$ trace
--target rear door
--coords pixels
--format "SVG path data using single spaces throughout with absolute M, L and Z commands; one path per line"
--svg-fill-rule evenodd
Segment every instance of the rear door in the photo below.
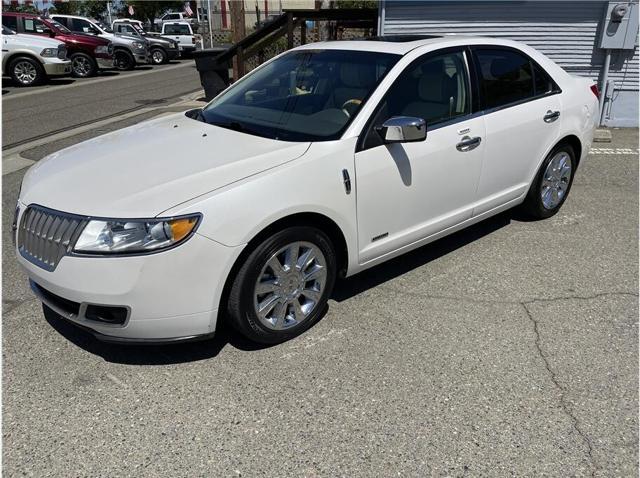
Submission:
M 550 148 L 557 142 L 560 130 L 561 103 L 559 89 L 542 68 L 522 52 L 516 49 L 491 45 L 472 47 L 474 63 L 477 72 L 486 128 L 485 158 L 478 188 L 478 204 L 474 210 L 475 216 L 521 197 L 527 190 L 538 165 Z

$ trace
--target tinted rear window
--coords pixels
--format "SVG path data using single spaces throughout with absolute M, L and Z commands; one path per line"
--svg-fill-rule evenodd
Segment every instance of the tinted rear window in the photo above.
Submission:
M 475 53 L 479 64 L 480 84 L 485 103 L 485 108 L 490 109 L 533 97 L 535 93 L 531 63 L 528 57 L 511 50 L 497 49 L 477 49 Z
M 164 34 L 183 35 L 190 35 L 191 33 L 190 29 L 188 25 L 168 25 L 168 24 L 164 26 Z

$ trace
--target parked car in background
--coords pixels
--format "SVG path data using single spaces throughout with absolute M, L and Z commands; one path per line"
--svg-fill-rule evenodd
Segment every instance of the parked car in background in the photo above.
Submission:
M 162 24 L 168 22 L 186 22 L 192 25 L 195 21 L 194 18 L 189 16 L 183 12 L 168 12 L 160 17 L 154 20 L 154 26 L 159 32 L 162 28 Z
M 150 52 L 148 42 L 143 38 L 126 35 L 116 35 L 110 27 L 97 20 L 86 17 L 67 15 L 52 14 L 50 18 L 63 24 L 70 30 L 74 32 L 96 35 L 112 42 L 114 47 L 114 66 L 119 70 L 131 70 L 138 64 L 148 64 Z
M 518 42 L 489 38 L 447 36 L 422 39 L 396 37 L 377 41 L 335 41 L 299 46 L 258 67 L 203 108 L 155 119 L 75 145 L 37 162 L 25 175 L 16 210 L 16 255 L 40 301 L 65 319 L 111 341 L 168 342 L 210 336 L 223 318 L 252 341 L 276 344 L 304 332 L 322 317 L 337 276 L 350 276 L 518 205 L 534 220 L 556 215 L 569 195 L 576 169 L 589 153 L 598 117 L 598 92 L 592 80 L 571 75 L 537 50 Z
M 165 23 L 162 25 L 161 34 L 178 42 L 179 49 L 182 55 L 194 52 L 196 49 L 196 38 L 190 24 L 185 22 L 173 22 L 171 23 Z
M 49 38 L 41 38 L 31 35 L 17 34 L 13 31 L 3 26 L 2 31 L 2 74 L 10 76 L 17 86 L 32 86 L 42 83 L 49 77 L 68 76 L 71 72 L 71 61 L 67 59 L 67 50 L 64 42 Z
M 148 42 L 150 53 L 150 62 L 153 64 L 163 64 L 179 57 L 179 49 L 178 42 L 169 38 L 165 38 L 158 35 L 153 35 L 145 32 L 140 21 L 135 21 L 124 19 L 120 20 L 115 20 L 112 24 L 112 29 L 115 34 L 123 34 L 144 39 Z
M 72 75 L 76 77 L 87 77 L 94 76 L 101 69 L 113 68 L 113 44 L 108 40 L 92 35 L 76 33 L 71 32 L 67 27 L 54 20 L 44 18 L 31 14 L 11 12 L 2 12 L 2 25 L 20 34 L 37 35 L 43 37 L 52 38 L 64 42 L 67 48 L 67 54 L 72 66 Z

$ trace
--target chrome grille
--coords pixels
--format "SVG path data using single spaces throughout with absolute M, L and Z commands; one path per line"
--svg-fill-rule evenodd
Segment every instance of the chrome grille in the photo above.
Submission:
M 68 253 L 87 222 L 84 217 L 59 212 L 36 206 L 29 206 L 22 216 L 18 230 L 18 248 L 21 255 L 31 262 L 49 271 L 54 271 L 62 257 Z

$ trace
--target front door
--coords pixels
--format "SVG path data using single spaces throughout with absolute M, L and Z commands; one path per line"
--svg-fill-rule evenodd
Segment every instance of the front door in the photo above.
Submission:
M 485 133 L 484 118 L 471 116 L 471 99 L 466 54 L 461 49 L 427 54 L 413 62 L 396 80 L 376 110 L 355 159 L 357 198 L 357 211 L 360 263 L 365 263 L 413 244 L 461 222 L 471 217 L 483 159 Z M 393 116 L 406 116 L 424 118 L 427 123 L 427 138 L 423 142 L 384 144 L 375 128 Z

